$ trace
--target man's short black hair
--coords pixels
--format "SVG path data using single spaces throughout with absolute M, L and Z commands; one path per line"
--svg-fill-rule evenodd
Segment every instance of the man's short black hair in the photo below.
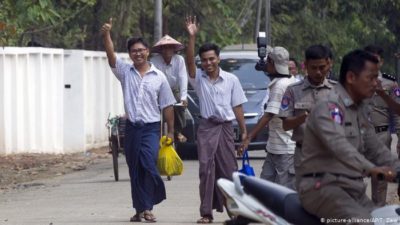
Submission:
M 212 50 L 216 53 L 217 57 L 218 55 L 219 57 L 220 49 L 216 44 L 210 43 L 206 43 L 204 44 L 199 48 L 198 53 L 201 58 L 202 53 Z
M 329 48 L 323 45 L 319 44 L 317 45 L 313 45 L 308 47 L 305 52 L 305 59 L 308 60 L 329 59 L 328 58 L 332 57 L 332 53 Z
M 381 46 L 370 44 L 372 45 L 369 45 L 365 47 L 364 46 L 364 50 L 370 53 L 379 55 L 382 59 L 383 57 L 383 52 L 384 54 L 383 48 L 379 47 Z
M 130 51 L 130 47 L 135 44 L 137 43 L 141 43 L 142 44 L 147 48 L 149 48 L 149 46 L 147 42 L 141 37 L 135 37 L 128 39 L 127 44 L 127 49 L 129 53 Z
M 378 64 L 378 60 L 375 56 L 368 52 L 364 50 L 357 49 L 357 50 L 352 51 L 345 55 L 343 58 L 341 65 L 340 71 L 339 82 L 343 85 L 345 84 L 346 80 L 346 76 L 348 71 L 351 71 L 357 75 L 361 73 L 365 66 L 365 63 L 368 61 Z

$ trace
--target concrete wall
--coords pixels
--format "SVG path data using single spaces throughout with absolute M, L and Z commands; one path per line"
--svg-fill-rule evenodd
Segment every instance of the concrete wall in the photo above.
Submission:
M 122 90 L 119 83 L 110 70 L 105 53 L 92 51 L 39 48 L 28 48 L 6 47 L 0 49 L 0 154 L 23 153 L 66 153 L 84 151 L 88 149 L 108 145 L 107 130 L 105 126 L 109 112 L 112 116 L 123 114 Z M 117 54 L 125 60 L 129 61 L 127 54 Z

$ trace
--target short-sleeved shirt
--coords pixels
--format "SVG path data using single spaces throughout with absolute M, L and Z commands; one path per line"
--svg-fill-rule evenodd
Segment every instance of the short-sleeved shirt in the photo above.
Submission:
M 232 108 L 247 102 L 247 99 L 245 95 L 239 80 L 235 75 L 227 72 L 219 68 L 219 77 L 214 81 L 210 80 L 209 76 L 203 70 L 197 69 L 195 78 L 189 78 L 189 81 L 196 92 L 198 96 L 200 105 L 200 113 L 202 118 L 206 118 L 215 117 L 222 120 L 227 121 L 231 121 L 235 119 L 235 116 Z
M 390 123 L 392 118 L 398 120 L 399 116 L 393 114 L 384 100 L 380 96 L 375 93 L 373 97 L 369 100 L 370 112 L 370 116 L 372 124 L 376 127 L 383 126 L 388 126 Z M 399 102 L 400 98 L 400 90 L 398 85 L 396 81 L 389 79 L 385 77 L 380 73 L 378 78 L 382 83 L 382 87 L 395 101 Z
M 260 110 L 259 112 L 264 112 L 267 106 L 267 103 L 269 99 L 269 91 L 271 90 L 267 89 L 266 92 L 265 96 L 261 104 L 260 105 Z M 260 119 L 264 116 L 263 115 L 262 113 L 259 116 L 258 114 L 258 119 Z
M 289 117 L 293 117 L 302 115 L 306 112 L 310 112 L 319 98 L 323 98 L 327 96 L 329 92 L 334 86 L 338 82 L 326 79 L 325 79 L 322 84 L 317 86 L 313 85 L 309 82 L 307 76 L 306 78 L 289 86 L 288 87 L 282 99 L 280 112 L 279 117 L 285 118 Z M 293 141 L 301 143 L 303 139 L 305 124 L 305 122 L 299 126 L 293 129 L 293 133 L 292 138 Z
M 130 121 L 135 122 L 151 123 L 160 121 L 160 111 L 166 107 L 174 104 L 176 101 L 174 97 L 165 75 L 152 64 L 150 68 L 143 77 L 139 73 L 132 64 L 125 63 L 121 59 L 117 58 L 116 63 L 116 67 L 111 69 L 121 84 L 124 98 L 124 103 L 125 111 Z
M 307 174 L 316 173 L 325 173 L 342 174 L 349 177 L 359 177 L 364 176 L 367 171 L 376 166 L 392 166 L 399 169 L 400 164 L 396 157 L 383 143 L 379 141 L 374 129 L 369 119 L 368 107 L 365 102 L 355 103 L 341 84 L 337 84 L 325 99 L 320 99 L 311 112 L 306 123 L 305 131 L 301 154 L 301 161 L 299 165 L 296 169 L 296 174 L 300 177 Z
M 172 56 L 170 64 L 166 64 L 162 56 L 161 55 L 157 55 L 151 58 L 151 62 L 161 71 L 164 73 L 167 78 L 169 84 L 171 88 L 175 90 L 179 90 L 181 100 L 185 100 L 187 99 L 187 95 L 188 77 L 185 62 L 183 57 L 179 55 L 176 54 Z
M 282 99 L 287 87 L 291 84 L 295 83 L 296 79 L 292 76 L 289 78 L 276 78 L 272 80 L 268 87 L 269 91 L 269 97 L 265 111 L 267 113 L 275 114 L 272 118 L 269 123 L 269 136 L 266 148 L 268 153 L 279 154 L 294 154 L 295 144 L 291 139 L 292 135 L 292 131 L 284 131 L 283 129 L 282 120 L 278 116 L 281 107 L 281 103 Z

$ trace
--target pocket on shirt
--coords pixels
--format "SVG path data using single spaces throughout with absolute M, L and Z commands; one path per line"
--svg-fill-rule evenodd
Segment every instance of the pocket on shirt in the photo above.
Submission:
M 358 148 L 358 146 L 360 143 L 360 138 L 359 130 L 352 126 L 347 126 L 349 127 L 345 127 L 345 135 L 347 140 L 356 148 Z
M 215 100 L 215 103 L 219 106 L 223 107 L 230 106 L 230 100 L 231 99 L 227 100 L 228 99 L 221 96 Z
M 150 83 L 146 83 L 144 84 L 143 85 L 143 89 L 144 95 L 145 95 L 147 100 L 154 99 L 156 99 L 157 95 L 157 91 L 155 87 Z
M 297 102 L 294 104 L 294 108 L 296 112 L 298 112 L 303 113 L 307 111 L 309 112 L 312 106 L 312 103 L 310 102 Z

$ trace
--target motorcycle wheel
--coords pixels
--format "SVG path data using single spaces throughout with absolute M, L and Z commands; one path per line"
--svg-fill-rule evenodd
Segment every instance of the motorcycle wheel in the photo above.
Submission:
M 237 217 L 230 220 L 226 220 L 224 223 L 224 225 L 247 225 L 251 223 L 257 223 L 256 221 L 240 216 Z

